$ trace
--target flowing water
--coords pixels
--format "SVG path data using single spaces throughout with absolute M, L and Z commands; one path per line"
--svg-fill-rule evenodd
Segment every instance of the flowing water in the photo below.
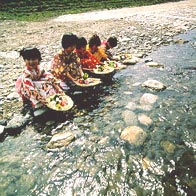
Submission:
M 27 126 L 18 136 L 8 136 L 0 145 L 1 150 L 0 165 L 0 196 L 22 196 L 26 195 L 53 196 L 107 196 L 143 196 L 152 195 L 157 196 L 196 195 L 196 157 L 195 153 L 196 147 L 195 143 L 196 111 L 196 98 L 195 94 L 196 70 L 196 29 L 177 37 L 190 41 L 184 44 L 172 44 L 168 46 L 163 46 L 149 56 L 155 61 L 164 64 L 164 68 L 151 68 L 146 66 L 141 62 L 118 72 L 113 76 L 113 80 L 97 88 L 81 93 L 76 91 L 73 97 L 76 104 L 75 112 L 68 114 L 54 112 L 41 121 L 37 121 Z M 144 113 L 154 121 L 148 126 L 140 124 L 137 120 L 129 119 L 136 125 L 142 128 L 148 135 L 143 145 L 139 146 L 132 145 L 120 139 L 120 134 L 127 125 L 123 117 L 122 112 L 129 110 L 136 116 Z M 76 138 L 68 147 L 54 151 L 47 151 L 45 147 L 50 138 L 50 131 L 58 125 L 63 125 L 56 131 L 68 130 L 73 132 Z M 155 79 L 165 84 L 167 88 L 159 93 L 140 86 L 146 79 Z M 140 103 L 140 98 L 145 93 L 151 93 L 158 96 L 156 103 L 150 108 L 137 107 Z

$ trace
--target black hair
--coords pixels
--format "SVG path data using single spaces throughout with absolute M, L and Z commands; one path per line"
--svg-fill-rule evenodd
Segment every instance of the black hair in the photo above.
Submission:
M 81 48 L 86 46 L 87 44 L 87 40 L 83 37 L 79 37 L 76 45 L 76 49 L 81 49 Z
M 25 48 L 20 51 L 20 56 L 22 56 L 24 60 L 37 59 L 40 61 L 42 60 L 40 51 L 36 48 Z
M 78 38 L 75 34 L 71 33 L 67 33 L 69 34 L 65 34 L 63 35 L 61 43 L 62 43 L 62 47 L 65 49 L 71 46 L 72 46 L 76 45 Z
M 96 34 L 95 34 L 90 38 L 89 43 L 89 45 L 90 47 L 94 45 L 99 46 L 101 45 L 101 41 L 98 35 Z
M 116 46 L 117 46 L 117 38 L 113 36 L 114 37 L 109 37 L 107 41 L 110 45 L 112 48 Z

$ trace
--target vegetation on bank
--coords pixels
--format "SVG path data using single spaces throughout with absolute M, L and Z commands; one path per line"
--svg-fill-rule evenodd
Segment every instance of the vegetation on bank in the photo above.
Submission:
M 169 2 L 180 1 L 178 0 L 0 0 L 0 20 L 18 20 L 33 21 L 37 21 L 60 15 L 67 14 L 79 13 L 88 11 L 105 9 L 109 9 L 126 7 L 130 7 L 148 5 Z

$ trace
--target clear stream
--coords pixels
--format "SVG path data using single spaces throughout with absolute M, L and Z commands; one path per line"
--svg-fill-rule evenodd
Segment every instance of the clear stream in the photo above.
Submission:
M 196 29 L 176 37 L 190 41 L 184 44 L 171 44 L 167 46 L 163 46 L 149 55 L 154 61 L 164 64 L 164 68 L 152 68 L 145 66 L 143 60 L 139 63 L 117 72 L 113 77 L 112 81 L 83 93 L 75 92 L 73 96 L 76 106 L 71 113 L 60 113 L 52 112 L 40 120 L 36 120 L 28 126 L 17 136 L 8 136 L 0 145 L 1 152 L 0 161 L 0 196 L 7 196 L 77 196 L 167 196 L 196 195 L 196 146 L 195 142 L 196 136 L 196 90 L 195 86 L 196 78 Z M 135 115 L 145 114 L 153 120 L 152 125 L 146 126 L 136 122 L 137 126 L 141 127 L 148 135 L 142 146 L 136 147 L 120 139 L 120 134 L 127 126 L 122 116 L 123 111 L 127 110 L 127 104 L 138 105 L 141 97 L 144 93 L 151 93 L 157 95 L 158 99 L 151 109 L 147 110 L 136 107 L 132 110 Z M 68 130 L 73 132 L 77 138 L 66 148 L 48 152 L 45 147 L 51 137 L 50 133 L 52 129 L 61 124 L 65 123 L 63 127 L 56 131 Z M 164 90 L 157 92 L 141 87 L 142 83 L 148 79 L 154 79 L 163 83 L 168 87 Z

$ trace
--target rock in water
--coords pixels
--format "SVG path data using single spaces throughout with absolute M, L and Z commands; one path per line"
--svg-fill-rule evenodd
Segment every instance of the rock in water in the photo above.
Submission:
M 51 149 L 65 147 L 71 143 L 73 141 L 75 137 L 73 133 L 71 132 L 61 132 L 63 133 L 58 133 L 54 135 L 53 136 L 49 142 L 46 147 L 47 149 Z
M 152 124 L 152 119 L 146 115 L 145 114 L 142 114 L 138 115 L 138 121 L 142 124 L 146 125 L 147 126 Z
M 7 126 L 5 126 L 5 131 L 10 135 L 15 135 L 21 132 L 21 130 L 31 119 L 31 118 L 30 114 L 27 113 L 24 117 L 23 115 L 19 113 L 20 114 L 15 113 L 13 116 L 13 117 L 7 124 Z
M 130 59 L 125 59 L 122 63 L 126 65 L 133 65 L 137 63 L 139 61 L 137 57 L 134 57 Z
M 158 97 L 159 96 L 149 93 L 144 93 L 140 99 L 140 104 L 144 105 L 143 104 L 145 105 L 152 104 L 153 104 L 157 101 Z
M 146 66 L 151 67 L 163 67 L 165 66 L 156 62 L 149 62 L 145 64 Z
M 128 127 L 129 124 L 130 125 L 137 125 L 138 121 L 137 123 L 137 117 L 135 113 L 132 111 L 126 110 L 122 112 L 122 116 L 124 120 L 124 121 Z
M 160 90 L 164 90 L 166 87 L 164 84 L 156 80 L 149 80 L 145 81 L 142 85 L 144 87 L 150 88 L 150 89 L 159 91 Z
M 142 145 L 144 142 L 147 136 L 147 133 L 141 128 L 137 126 L 129 126 L 127 127 L 123 130 L 123 131 L 120 136 L 121 139 L 124 140 L 128 141 L 128 142 L 137 146 Z

